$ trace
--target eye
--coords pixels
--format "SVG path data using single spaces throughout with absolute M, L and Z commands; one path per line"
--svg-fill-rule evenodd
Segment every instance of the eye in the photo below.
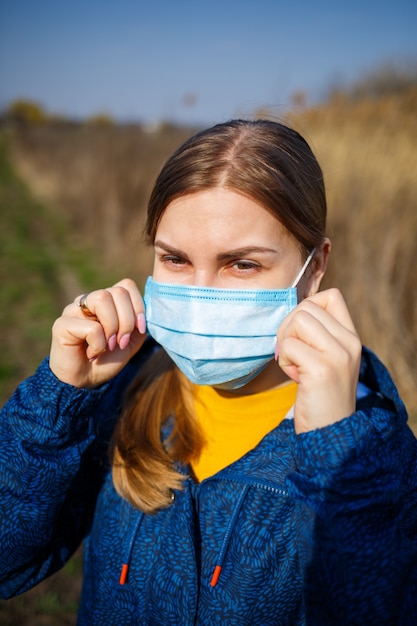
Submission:
M 235 260 L 231 265 L 231 267 L 235 270 L 240 273 L 247 273 L 252 272 L 259 271 L 261 268 L 259 264 L 252 261 L 242 260 Z
M 188 262 L 187 260 L 178 256 L 172 255 L 164 255 L 160 258 L 161 262 L 168 266 L 179 267 L 180 267 L 187 264 Z

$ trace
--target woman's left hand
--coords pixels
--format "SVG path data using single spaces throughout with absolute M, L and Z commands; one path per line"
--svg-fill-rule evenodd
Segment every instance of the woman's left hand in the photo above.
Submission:
M 295 406 L 295 429 L 297 433 L 305 432 L 334 423 L 350 415 L 355 411 L 356 401 L 356 390 L 358 381 L 361 355 L 361 343 L 342 295 L 338 289 L 329 289 L 315 294 L 302 301 L 286 318 L 280 328 L 277 335 L 279 350 L 279 364 L 285 374 L 299 384 Z

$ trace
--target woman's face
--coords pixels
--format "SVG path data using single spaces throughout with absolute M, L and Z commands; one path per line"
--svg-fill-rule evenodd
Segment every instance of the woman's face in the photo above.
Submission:
M 155 239 L 155 257 L 153 279 L 159 282 L 237 289 L 277 289 L 290 287 L 303 264 L 299 247 L 295 239 L 275 217 L 255 201 L 235 191 L 222 188 L 215 188 L 180 197 L 169 204 L 160 220 Z

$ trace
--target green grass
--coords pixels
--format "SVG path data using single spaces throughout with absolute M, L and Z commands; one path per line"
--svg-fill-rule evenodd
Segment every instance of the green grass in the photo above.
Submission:
M 73 242 L 67 226 L 58 212 L 44 206 L 36 200 L 14 170 L 10 161 L 7 137 L 3 133 L 0 138 L 0 338 L 2 349 L 0 353 L 0 403 L 4 402 L 18 382 L 33 372 L 39 362 L 49 352 L 50 330 L 53 322 L 65 305 L 81 292 L 109 280 L 101 276 L 99 268 L 94 266 L 94 255 L 87 250 L 78 248 Z
M 39 597 L 37 603 L 36 612 L 42 614 L 59 616 L 65 614 L 77 612 L 78 605 L 77 603 L 65 601 L 57 592 L 48 592 L 47 593 Z

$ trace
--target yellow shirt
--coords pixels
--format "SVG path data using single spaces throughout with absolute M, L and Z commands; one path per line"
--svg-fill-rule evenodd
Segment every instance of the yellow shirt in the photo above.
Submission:
M 295 402 L 297 387 L 296 383 L 289 383 L 280 387 L 251 395 L 236 395 L 222 392 L 210 386 L 194 386 L 195 411 L 206 441 L 199 459 L 193 462 L 192 466 L 197 479 L 201 481 L 234 462 L 256 446 L 263 438 L 269 432 L 279 424 L 286 416 Z

